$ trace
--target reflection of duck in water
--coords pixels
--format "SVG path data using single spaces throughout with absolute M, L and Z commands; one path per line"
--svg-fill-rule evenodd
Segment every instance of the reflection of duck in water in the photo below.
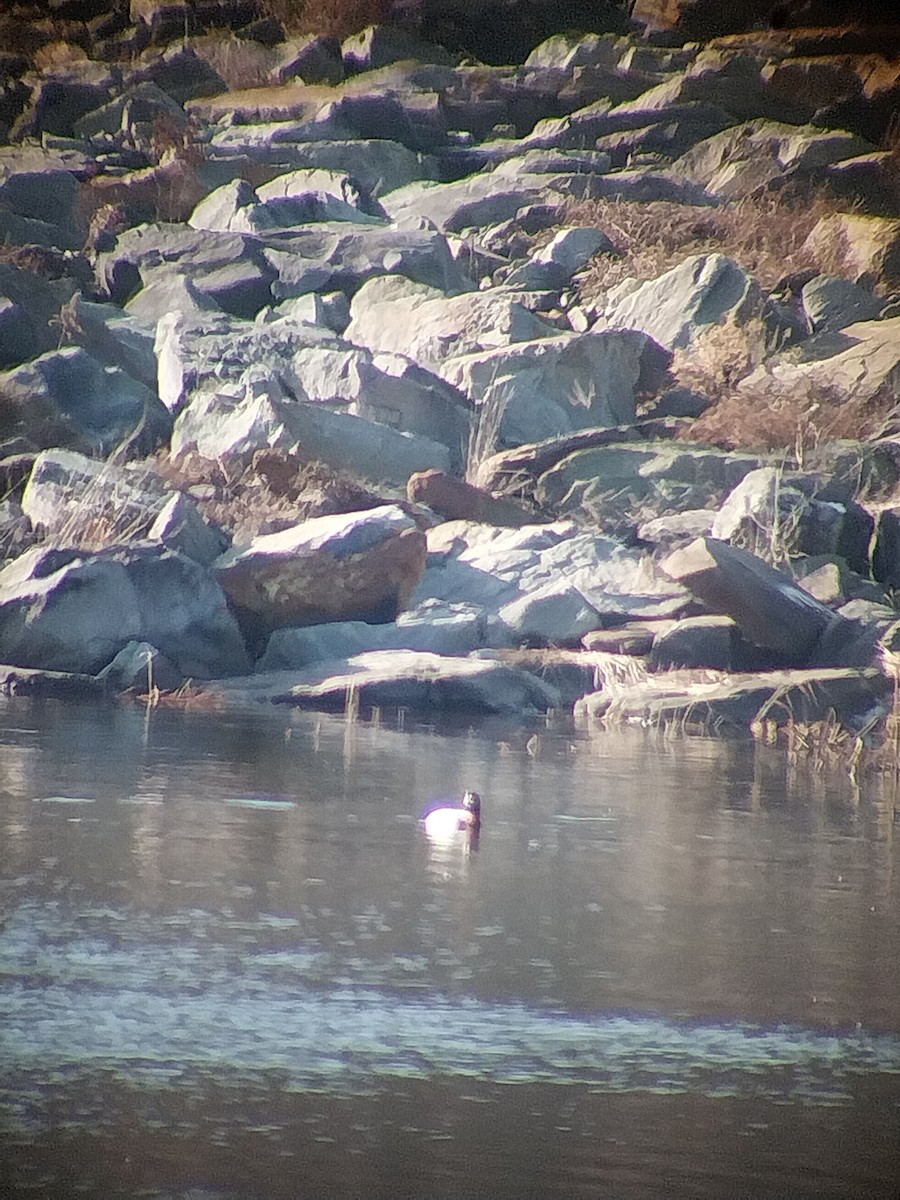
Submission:
M 437 840 L 450 839 L 460 832 L 468 834 L 475 838 L 479 835 L 481 824 L 481 799 L 477 792 L 466 790 L 459 805 L 438 807 L 425 814 L 423 821 L 425 832 L 428 837 Z

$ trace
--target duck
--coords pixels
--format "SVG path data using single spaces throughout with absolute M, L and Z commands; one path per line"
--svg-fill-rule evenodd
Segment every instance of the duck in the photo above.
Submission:
M 478 835 L 481 825 L 481 798 L 477 792 L 466 790 L 463 795 L 459 805 L 437 807 L 426 813 L 423 818 L 425 832 L 428 837 L 437 840 L 450 839 L 458 833 L 465 833 L 474 837 Z

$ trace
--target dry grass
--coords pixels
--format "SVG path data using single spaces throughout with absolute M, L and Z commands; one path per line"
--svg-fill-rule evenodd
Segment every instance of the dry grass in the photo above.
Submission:
M 722 398 L 677 436 L 682 440 L 717 446 L 730 450 L 789 450 L 800 463 L 809 451 L 822 444 L 844 439 L 869 440 L 888 435 L 897 425 L 897 399 L 889 389 L 884 389 L 874 398 L 847 398 L 838 390 L 818 385 L 788 388 L 769 380 L 760 386 L 734 391 Z
M 385 503 L 385 499 L 348 475 L 333 470 L 321 462 L 305 460 L 300 456 L 273 450 L 260 450 L 248 468 L 233 468 L 192 455 L 173 460 L 164 451 L 157 459 L 157 470 L 175 487 L 189 492 L 205 517 L 240 541 L 246 541 L 260 534 L 276 532 L 312 517 L 363 510 Z
M 265 0 L 265 8 L 269 15 L 280 21 L 288 33 L 308 33 L 343 38 L 358 32 L 369 25 L 383 23 L 389 15 L 393 0 Z
M 774 289 L 789 275 L 820 265 L 811 263 L 808 252 L 802 252 L 803 243 L 819 219 L 837 210 L 834 202 L 820 195 L 804 202 L 781 193 L 768 193 L 718 208 L 693 207 L 669 201 L 642 202 L 619 199 L 573 201 L 567 208 L 565 224 L 594 226 L 608 235 L 620 256 L 598 255 L 582 282 L 582 292 L 586 299 L 596 298 L 627 278 L 651 279 L 682 263 L 689 255 L 714 252 L 728 254 L 754 275 L 765 289 Z

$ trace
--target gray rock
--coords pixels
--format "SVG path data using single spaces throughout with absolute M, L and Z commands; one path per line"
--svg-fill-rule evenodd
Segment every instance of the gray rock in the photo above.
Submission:
M 127 88 L 107 103 L 93 109 L 73 123 L 73 130 L 76 136 L 90 141 L 96 139 L 102 143 L 112 140 L 117 144 L 138 145 L 149 142 L 153 135 L 155 123 L 161 119 L 180 128 L 186 126 L 187 118 L 181 105 L 154 83 L 147 81 Z
M 884 300 L 842 276 L 828 275 L 818 275 L 804 286 L 801 293 L 802 305 L 811 329 L 815 332 L 840 330 L 859 321 L 868 321 L 878 319 L 884 306 Z
M 190 402 L 194 394 L 207 389 L 207 385 L 239 381 L 250 368 L 273 381 L 276 387 L 281 380 L 295 386 L 300 397 L 307 397 L 292 369 L 293 356 L 301 349 L 318 346 L 340 350 L 349 347 L 328 331 L 290 320 L 253 324 L 214 314 L 184 315 L 174 310 L 162 317 L 157 326 L 155 349 L 158 362 L 158 385 L 160 399 L 171 412 L 177 413 Z
M 552 35 L 533 49 L 525 61 L 525 67 L 571 69 L 576 67 L 591 66 L 616 67 L 621 51 L 618 37 L 611 34 L 605 34 L 564 32 Z
M 635 419 L 635 398 L 640 382 L 664 371 L 669 356 L 647 336 L 629 329 L 550 335 L 533 341 L 516 340 L 513 344 L 480 353 L 471 353 L 447 358 L 437 370 L 478 404 L 480 427 L 478 458 L 501 447 L 516 446 L 594 426 L 626 424 Z
M 265 205 L 261 205 L 254 189 L 246 180 L 236 179 L 218 188 L 200 201 L 187 222 L 193 229 L 248 234 L 255 234 L 278 227 L 278 223 Z
M 196 396 L 176 421 L 171 440 L 171 453 L 177 457 L 192 451 L 207 459 L 247 465 L 257 449 L 268 448 L 296 452 L 369 479 L 402 486 L 413 472 L 429 469 L 450 470 L 451 450 L 433 440 L 400 432 L 348 412 L 334 412 L 324 405 L 288 399 L 276 380 L 270 381 L 250 370 L 247 377 Z
M 447 294 L 467 291 L 473 286 L 452 256 L 446 238 L 437 232 L 428 230 L 397 230 L 379 225 L 363 226 L 342 222 L 315 224 L 305 230 L 273 235 L 264 254 L 279 275 L 272 289 L 277 300 L 311 292 L 341 290 L 353 295 L 367 280 L 386 275 L 404 277 Z
M 586 634 L 603 627 L 604 619 L 577 587 L 561 578 L 537 588 L 502 606 L 497 613 L 500 622 L 509 632 L 509 642 L 513 645 L 529 644 L 577 647 Z
M 641 540 L 666 546 L 682 544 L 710 533 L 718 510 L 705 508 L 701 509 L 691 509 L 654 518 L 639 525 L 637 532 Z
M 254 703 L 292 704 L 304 708 L 344 710 L 352 689 L 362 707 L 401 707 L 423 712 L 452 711 L 531 715 L 559 707 L 560 693 L 530 673 L 497 661 L 470 658 L 450 657 L 414 651 L 398 650 L 361 654 L 341 662 L 320 663 L 297 672 L 283 672 L 254 676 L 240 684 L 220 681 L 210 688 L 210 694 L 230 706 L 244 708 Z
M 459 234 L 466 230 L 490 226 L 514 217 L 522 207 L 546 200 L 546 177 L 530 184 L 517 179 L 486 173 L 447 183 L 416 181 L 381 195 L 381 203 L 390 218 L 401 228 L 420 228 L 423 221 L 443 232 Z
M 242 673 L 249 669 L 245 648 L 220 587 L 196 564 L 161 547 L 137 547 L 127 550 L 113 549 L 91 553 L 35 547 L 0 571 L 0 657 L 16 665 L 95 674 L 131 641 L 146 641 L 159 648 L 181 674 L 197 678 Z
M 650 678 L 646 682 L 617 691 L 614 703 L 606 692 L 593 693 L 575 704 L 576 721 L 587 722 L 600 718 L 658 726 L 677 723 L 680 728 L 748 727 L 761 718 L 781 726 L 802 722 L 821 722 L 834 715 L 848 728 L 862 730 L 874 716 L 886 711 L 887 685 L 878 672 L 853 669 L 820 669 L 812 670 L 782 670 L 705 682 L 693 682 L 678 686 L 665 676 Z
M 724 199 L 738 199 L 776 180 L 780 183 L 792 175 L 809 175 L 831 164 L 866 153 L 872 149 L 871 145 L 855 135 L 839 130 L 825 130 L 813 125 L 803 126 L 755 118 L 716 134 L 688 150 L 672 167 L 674 177 L 700 185 L 708 192 Z
M 98 255 L 94 270 L 98 287 L 113 303 L 124 304 L 142 287 L 145 276 L 163 267 L 178 268 L 197 290 L 202 290 L 204 276 L 219 269 L 231 267 L 240 262 L 248 262 L 264 270 L 266 266 L 263 247 L 257 239 L 245 234 L 196 230 L 181 224 L 163 223 L 149 223 L 130 229 L 119 235 L 113 248 Z
M 75 151 L 55 151 L 34 145 L 23 145 L 0 147 L 0 201 L 5 209 L 22 217 L 39 220 L 75 233 L 74 206 L 80 182 L 86 180 L 95 168 L 93 162 L 86 154 Z
M 278 64 L 273 73 L 279 82 L 286 82 L 292 79 L 298 79 L 307 84 L 325 84 L 334 85 L 341 82 L 344 75 L 340 42 L 334 37 L 311 35 L 303 38 L 290 40 L 278 48 Z
M 157 363 L 154 351 L 155 325 L 152 321 L 125 313 L 116 305 L 90 302 L 77 292 L 71 303 L 72 321 L 68 331 L 69 340 L 87 350 L 96 360 L 104 365 L 119 367 L 133 378 L 155 391 L 157 386 Z
M 711 529 L 712 537 L 736 544 L 772 562 L 780 562 L 798 555 L 842 554 L 857 570 L 868 571 L 868 549 L 874 525 L 872 518 L 835 488 L 828 489 L 825 480 L 820 477 L 768 467 L 749 472 L 723 502 Z
M 351 304 L 351 322 L 346 331 L 348 340 L 372 349 L 402 354 L 438 374 L 446 375 L 447 358 L 555 335 L 557 331 L 523 306 L 515 292 L 484 292 L 448 297 L 397 275 L 371 280 L 356 293 Z
M 285 318 L 319 326 L 340 335 L 344 333 L 350 321 L 350 304 L 344 292 L 310 293 L 284 300 L 266 314 L 264 320 L 276 320 Z
M 228 548 L 229 538 L 223 531 L 207 522 L 202 516 L 194 501 L 181 492 L 176 492 L 165 502 L 147 533 L 148 540 L 160 542 L 169 549 L 176 551 L 207 568 Z
M 798 345 L 771 357 L 737 385 L 739 389 L 751 392 L 760 386 L 781 388 L 788 392 L 816 387 L 834 390 L 846 400 L 870 399 L 884 387 L 896 394 L 898 368 L 900 364 L 900 316 L 873 321 L 858 322 L 838 331 L 817 334 Z
M 153 326 L 170 313 L 177 313 L 181 316 L 199 319 L 208 314 L 220 313 L 224 311 L 213 297 L 202 291 L 187 268 L 180 266 L 163 266 L 144 272 L 144 284 L 124 307 L 127 316 Z M 251 265 L 251 271 L 255 272 L 255 268 Z
M 471 405 L 466 395 L 439 376 L 423 368 L 401 355 L 389 353 L 375 353 L 372 358 L 362 357 L 358 364 L 359 387 L 350 409 L 355 414 L 405 433 L 425 438 L 448 448 L 451 470 L 462 470 L 470 438 L 473 414 Z
M 127 441 L 134 448 L 149 452 L 167 439 L 171 429 L 171 418 L 153 391 L 115 366 L 104 366 L 81 347 L 69 347 L 41 355 L 33 361 L 0 374 L 0 392 L 14 414 L 21 430 L 37 445 L 65 445 L 107 454 Z
M 32 138 L 40 139 L 44 133 L 67 137 L 74 136 L 74 125 L 80 117 L 109 101 L 114 79 L 108 66 L 86 60 L 77 65 L 72 63 L 65 73 L 57 72 L 36 80 L 27 105 L 10 129 L 10 140 L 17 141 Z
M 783 654 L 790 664 L 800 665 L 811 658 L 824 634 L 840 624 L 840 619 L 800 588 L 783 572 L 777 571 L 752 554 L 710 537 L 705 537 L 673 552 L 660 565 L 666 576 L 685 585 L 714 612 L 731 616 L 749 643 Z
M 642 523 L 655 517 L 707 507 L 722 500 L 746 475 L 761 464 L 756 456 L 669 441 L 616 444 L 575 450 L 540 475 L 535 491 L 537 502 L 550 510 L 564 513 L 582 510 L 601 522 L 629 519 Z
M 179 424 L 173 445 L 181 445 L 186 436 L 220 441 L 220 451 L 230 457 L 231 432 L 207 429 L 213 410 L 223 418 L 240 406 L 249 394 L 269 393 L 277 404 L 284 400 L 312 401 L 321 407 L 318 413 L 293 411 L 272 421 L 287 420 L 285 435 L 299 436 L 300 427 L 324 453 L 334 431 L 333 451 L 370 474 L 379 454 L 385 455 L 383 466 L 403 483 L 411 470 L 444 464 L 461 467 L 469 433 L 470 411 L 467 399 L 447 382 L 396 354 L 373 354 L 319 328 L 287 319 L 251 325 L 219 320 L 196 323 L 173 314 L 160 320 L 157 337 L 160 394 L 167 407 L 177 412 L 203 393 L 203 408 Z M 268 418 L 262 424 L 283 442 Z M 222 401 L 210 401 L 210 393 L 220 395 Z M 324 411 L 323 404 L 343 411 Z M 346 439 L 342 456 L 340 439 Z
M 366 212 L 327 191 L 309 188 L 304 191 L 297 189 L 281 194 L 270 194 L 263 199 L 245 180 L 239 179 L 223 185 L 201 200 L 187 222 L 192 228 L 255 234 L 325 222 L 350 222 L 363 225 L 385 224 L 384 219 Z
M 465 603 L 483 612 L 487 644 L 503 648 L 533 635 L 550 644 L 565 645 L 572 641 L 572 616 L 597 628 L 602 622 L 591 617 L 591 609 L 607 622 L 640 617 L 672 616 L 685 606 L 686 593 L 664 580 L 640 553 L 566 521 L 511 529 L 452 520 L 428 531 L 429 564 L 410 605 L 414 613 L 426 600 L 449 604 Z M 529 605 L 527 597 L 535 597 L 535 605 Z M 502 620 L 504 609 L 509 621 Z
M 616 252 L 613 244 L 602 230 L 589 227 L 573 227 L 559 230 L 547 245 L 538 250 L 532 258 L 535 262 L 556 264 L 562 268 L 568 278 L 587 267 L 594 256 L 600 253 Z
M 148 693 L 155 687 L 164 692 L 174 690 L 184 684 L 184 677 L 158 649 L 146 642 L 133 641 L 124 646 L 107 665 L 96 676 L 109 690 L 120 692 L 131 689 L 143 694 Z
M 71 279 L 47 280 L 35 274 L 0 261 L 0 360 L 0 368 L 13 367 L 58 346 L 60 333 L 51 323 L 57 319 L 60 308 L 70 301 L 75 291 L 75 284 Z
M 37 456 L 22 497 L 23 510 L 33 525 L 52 539 L 64 534 L 69 543 L 77 542 L 79 537 L 103 534 L 111 542 L 144 536 L 171 495 L 167 484 L 155 470 L 145 464 L 127 464 L 119 466 L 109 462 L 101 462 L 70 450 L 50 449 Z
M 351 174 L 344 171 L 307 168 L 287 172 L 256 188 L 256 194 L 260 202 L 267 203 L 273 200 L 301 198 L 311 194 L 326 194 L 355 210 L 362 221 L 367 217 L 387 219 L 384 210 L 368 189 Z M 355 219 L 351 214 L 343 218 L 336 217 L 332 219 Z
M 631 279 L 610 290 L 607 302 L 606 316 L 609 327 L 641 330 L 669 349 L 686 347 L 708 327 L 718 324 L 729 318 L 740 322 L 759 312 L 762 297 L 759 287 L 750 275 L 734 260 L 717 253 L 691 256 L 656 279 L 635 286 Z
M 453 60 L 451 55 L 442 47 L 428 42 L 406 31 L 400 26 L 374 24 L 345 39 L 342 44 L 342 54 L 344 65 L 349 72 L 363 72 L 378 69 L 403 60 L 412 60 L 450 65 Z
M 269 639 L 265 652 L 255 666 L 258 672 L 295 670 L 328 660 L 343 659 L 374 651 L 409 650 L 447 656 L 463 656 L 484 645 L 484 629 L 480 612 L 465 605 L 431 606 L 423 605 L 414 612 L 401 613 L 395 622 L 374 625 L 363 622 L 338 622 L 275 630 Z
M 181 105 L 198 97 L 209 97 L 227 91 L 227 85 L 218 73 L 188 45 L 181 41 L 184 26 L 182 21 L 175 35 L 179 42 L 161 51 L 148 51 L 129 76 L 127 82 L 133 84 L 152 82 Z
M 35 245 L 64 250 L 76 251 L 82 248 L 84 237 L 70 227 L 26 217 L 4 210 L 0 210 L 0 242 L 5 245 Z
M 710 615 L 684 618 L 668 631 L 658 634 L 654 640 L 650 657 L 651 667 L 655 670 L 667 670 L 680 668 L 730 670 L 734 668 L 737 627 L 730 617 Z
M 244 155 L 254 161 L 280 167 L 282 172 L 294 169 L 324 169 L 351 173 L 372 196 L 379 197 L 389 190 L 400 188 L 415 180 L 433 178 L 436 169 L 428 158 L 390 140 L 345 137 L 340 140 L 322 139 L 307 141 L 296 135 L 296 123 L 272 123 L 265 126 L 239 125 L 224 128 L 213 135 L 210 145 L 213 155 Z

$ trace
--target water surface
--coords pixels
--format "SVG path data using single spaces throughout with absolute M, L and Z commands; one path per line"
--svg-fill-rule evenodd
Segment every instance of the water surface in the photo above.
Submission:
M 747 743 L 546 728 L 492 722 L 435 729 L 279 712 L 245 717 L 0 701 L 0 1195 L 205 1198 L 312 1197 L 897 1197 L 900 1171 L 900 879 L 893 799 L 882 784 L 855 792 L 845 778 L 792 771 L 778 752 Z M 427 803 L 472 786 L 483 794 L 485 825 L 479 844 L 429 845 L 416 819 Z

